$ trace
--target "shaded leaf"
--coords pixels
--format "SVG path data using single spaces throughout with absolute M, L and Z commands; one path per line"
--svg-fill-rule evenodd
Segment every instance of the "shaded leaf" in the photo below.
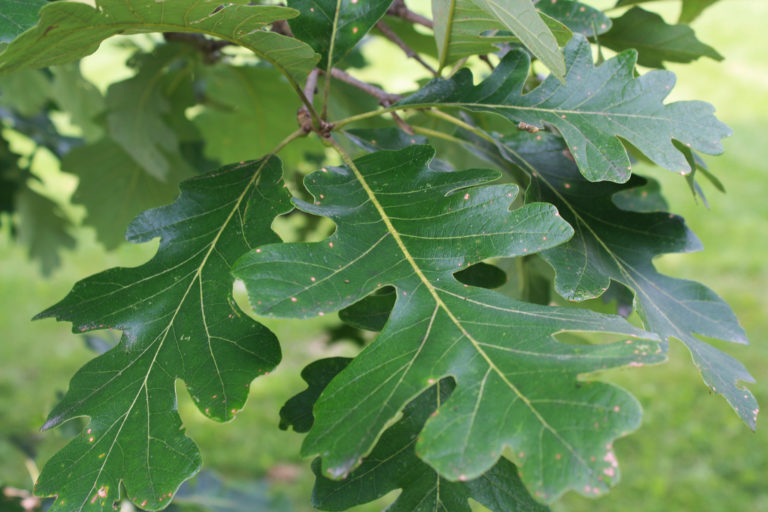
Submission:
M 51 96 L 51 84 L 44 71 L 26 69 L 8 76 L 0 76 L 0 105 L 13 110 L 24 116 L 33 116 L 41 111 Z
M 567 26 L 572 32 L 581 34 L 587 37 L 591 37 L 605 33 L 611 28 L 612 22 L 610 18 L 600 10 L 581 2 L 570 0 L 560 0 L 553 2 L 550 0 L 541 0 L 536 3 L 537 10 L 557 20 Z
M 178 185 L 181 180 L 191 176 L 193 172 L 189 165 L 176 154 L 160 151 L 169 163 L 169 174 L 163 182 L 150 175 L 133 159 L 132 154 L 128 153 L 117 144 L 106 137 L 92 145 L 75 148 L 63 157 L 61 165 L 63 171 L 79 177 L 78 186 L 73 197 L 73 202 L 84 205 L 86 209 L 85 223 L 95 228 L 99 241 L 108 249 L 113 249 L 125 241 L 125 231 L 131 221 L 142 211 L 171 202 L 178 195 Z
M 721 139 L 731 134 L 730 129 L 714 117 L 712 105 L 698 101 L 680 101 L 666 104 L 662 101 L 670 93 L 675 80 L 674 74 L 666 71 L 652 71 L 635 79 L 634 72 L 636 53 L 630 49 L 596 67 L 592 63 L 591 45 L 578 33 L 565 49 L 568 71 L 565 84 L 551 76 L 535 89 L 523 95 L 523 88 L 529 72 L 530 60 L 526 53 L 517 50 L 508 53 L 490 76 L 475 87 L 470 70 L 461 70 L 450 80 L 436 79 L 417 92 L 401 101 L 398 105 L 455 107 L 480 112 L 491 112 L 515 123 L 522 122 L 541 128 L 551 124 L 561 133 L 568 145 L 569 150 L 585 177 L 591 181 L 607 180 L 625 183 L 631 174 L 629 157 L 619 137 L 628 141 L 655 163 L 670 170 L 687 174 L 691 169 L 684 154 L 672 143 L 675 139 L 694 149 L 710 154 L 723 153 Z
M 58 204 L 52 200 L 23 185 L 17 193 L 16 198 L 15 208 L 19 215 L 19 220 L 17 226 L 17 234 L 19 242 L 27 247 L 28 254 L 31 259 L 39 261 L 41 270 L 44 275 L 48 275 L 60 265 L 61 261 L 59 253 L 62 248 L 72 249 L 75 245 L 75 239 L 70 235 L 70 231 L 73 227 L 71 220 L 62 212 Z
M 184 78 L 191 73 L 198 54 L 185 44 L 160 45 L 150 54 L 138 54 L 133 57 L 133 64 L 139 71 L 131 78 L 111 85 L 107 91 L 106 100 L 107 111 L 106 120 L 110 138 L 131 155 L 133 161 L 140 164 L 146 172 L 164 182 L 172 171 L 174 156 L 179 152 L 179 141 L 177 133 L 166 119 L 171 113 L 171 97 L 180 96 L 176 89 L 191 84 L 185 83 Z M 193 106 L 191 103 L 176 111 L 183 117 L 186 106 Z
M 565 65 L 558 45 L 564 45 L 571 37 L 571 32 L 561 23 L 545 15 L 544 20 L 530 0 L 453 0 L 449 2 L 433 1 L 432 6 L 435 28 L 435 39 L 437 44 L 440 68 L 469 55 L 493 53 L 499 49 L 493 45 L 505 42 L 521 42 L 557 76 L 561 78 L 565 75 Z
M 318 65 L 322 69 L 326 69 L 330 52 L 332 51 L 331 63 L 335 64 L 351 51 L 354 46 L 362 39 L 386 12 L 393 0 L 288 0 L 288 6 L 299 11 L 300 15 L 289 22 L 294 35 L 300 40 L 304 41 L 322 56 Z
M 690 23 L 702 13 L 705 9 L 718 1 L 719 0 L 680 0 L 681 4 L 681 10 L 678 23 Z M 654 2 L 659 0 L 618 0 L 616 6 L 626 6 Z
M 105 101 L 97 87 L 83 77 L 80 71 L 79 62 L 64 65 L 52 67 L 53 79 L 51 86 L 51 97 L 57 104 L 60 109 L 69 115 L 73 123 L 80 127 L 86 140 L 91 141 L 98 139 L 103 134 L 103 129 L 96 120 L 105 108 Z
M 626 186 L 608 183 L 592 184 L 583 179 L 573 163 L 563 154 L 564 144 L 555 136 L 542 136 L 540 140 L 527 134 L 519 134 L 504 145 L 510 160 L 533 173 L 527 200 L 550 201 L 558 207 L 564 219 L 572 224 L 576 232 L 573 239 L 559 247 L 542 252 L 542 256 L 557 272 L 555 282 L 557 293 L 570 300 L 583 300 L 601 296 L 613 281 L 618 281 L 635 292 L 634 304 L 647 329 L 667 339 L 673 336 L 686 344 L 707 385 L 714 391 L 723 395 L 747 424 L 754 428 L 757 414 L 757 404 L 753 395 L 739 381 L 755 382 L 743 365 L 728 355 L 699 339 L 696 334 L 737 343 L 747 343 L 746 335 L 728 305 L 711 290 L 696 282 L 670 278 L 657 272 L 652 263 L 653 258 L 661 254 L 693 251 L 701 248 L 701 244 L 679 216 L 660 212 L 644 213 L 619 209 L 615 203 L 615 194 L 631 190 L 645 181 L 635 176 Z
M 197 0 L 193 2 L 158 2 L 154 0 L 136 0 L 128 4 L 120 0 L 96 0 L 96 8 L 79 2 L 54 2 L 41 9 L 41 20 L 33 29 L 20 36 L 10 44 L 0 56 L 0 74 L 27 68 L 39 68 L 71 62 L 94 52 L 103 40 L 122 33 L 179 32 L 195 32 L 217 37 L 234 42 L 252 51 L 261 58 L 268 61 L 296 82 L 301 82 L 315 65 L 316 59 L 314 51 L 301 41 L 261 29 L 271 22 L 297 16 L 296 10 L 274 6 L 250 5 L 248 0 L 232 0 L 222 5 Z
M 375 500 L 396 489 L 403 489 L 395 502 L 387 508 L 388 512 L 409 512 L 443 510 L 454 512 L 470 512 L 469 497 L 495 511 L 545 511 L 549 509 L 533 501 L 518 476 L 516 468 L 506 459 L 501 459 L 494 467 L 477 479 L 465 482 L 452 482 L 443 478 L 418 458 L 414 450 L 416 439 L 425 422 L 441 403 L 447 401 L 454 386 L 448 378 L 429 388 L 404 407 L 402 419 L 384 432 L 371 453 L 357 470 L 341 481 L 330 480 L 321 474 L 318 458 L 313 464 L 316 480 L 313 495 L 313 504 L 321 510 L 343 510 Z M 319 372 L 325 367 L 326 378 L 321 381 L 305 378 L 310 387 L 288 403 L 301 396 L 307 399 L 303 404 L 304 412 L 296 411 L 298 417 L 311 417 L 311 409 L 314 403 L 309 397 L 317 398 L 331 377 L 342 370 L 334 359 L 322 359 L 304 369 Z
M 451 376 L 457 380 L 457 390 L 426 425 L 416 448 L 421 458 L 450 481 L 475 479 L 495 465 L 506 445 L 514 452 L 514 462 L 527 465 L 523 480 L 547 502 L 571 488 L 585 494 L 586 485 L 603 493 L 617 476 L 611 441 L 638 426 L 640 407 L 628 393 L 604 383 L 577 384 L 577 375 L 604 368 L 661 360 L 661 347 L 649 340 L 647 353 L 635 354 L 633 345 L 624 342 L 583 346 L 556 342 L 552 335 L 565 331 L 601 331 L 636 337 L 647 336 L 618 317 L 568 309 L 543 307 L 515 301 L 492 291 L 465 286 L 454 279 L 452 273 L 490 257 L 527 255 L 565 242 L 573 233 L 549 204 L 530 204 L 509 212 L 518 190 L 515 185 L 484 185 L 499 174 L 488 169 L 438 173 L 427 166 L 434 153 L 429 146 L 413 146 L 402 151 L 373 153 L 357 160 L 354 166 L 324 169 L 308 176 L 304 183 L 315 198 L 314 204 L 293 200 L 304 211 L 332 218 L 338 230 L 324 242 L 265 245 L 241 258 L 232 270 L 245 284 L 255 310 L 261 315 L 304 318 L 338 310 L 389 284 L 398 290 L 393 312 L 378 338 L 329 384 L 314 409 L 315 422 L 302 447 L 303 455 L 322 455 L 323 474 L 337 479 L 352 472 L 372 449 L 379 434 L 410 400 L 444 377 Z
M 607 33 L 600 37 L 601 44 L 616 51 L 621 51 L 632 48 L 638 51 L 638 64 L 649 67 L 658 68 L 664 68 L 664 62 L 671 62 L 688 63 L 705 56 L 718 61 L 724 60 L 722 56 L 713 48 L 703 43 L 697 39 L 693 29 L 686 25 L 669 25 L 658 14 L 644 10 L 639 7 L 634 7 L 613 21 L 613 28 Z
M 306 366 L 301 372 L 301 376 L 308 385 L 307 389 L 296 395 L 287 401 L 280 411 L 280 429 L 285 430 L 292 427 L 295 432 L 304 433 L 309 431 L 314 421 L 312 411 L 313 407 L 321 393 L 335 376 L 348 366 L 352 358 L 336 357 L 316 361 Z
M 158 253 L 148 262 L 136 268 L 114 268 L 80 281 L 62 301 L 37 316 L 72 321 L 74 333 L 109 328 L 123 331 L 119 346 L 85 364 L 72 379 L 68 392 L 47 418 L 45 429 L 79 416 L 91 417 L 86 430 L 46 463 L 36 488 L 38 494 L 59 496 L 51 511 L 109 510 L 121 494 L 143 509 L 158 510 L 167 505 L 181 483 L 200 469 L 200 455 L 193 441 L 185 436 L 176 405 L 175 378 L 183 379 L 198 408 L 208 417 L 221 421 L 230 419 L 244 405 L 252 378 L 275 367 L 281 356 L 276 338 L 268 329 L 244 316 L 233 302 L 230 264 L 253 246 L 279 239 L 269 228 L 274 217 L 289 208 L 277 157 L 228 167 L 182 183 L 180 196 L 174 204 L 142 213 L 129 227 L 127 239 L 138 243 L 161 237 Z
M 288 512 L 292 510 L 287 501 L 278 497 L 272 497 L 267 482 L 263 481 L 234 481 L 229 476 L 225 479 L 213 472 L 204 470 L 190 480 L 184 483 L 174 498 L 174 502 L 168 510 L 172 511 L 229 512 Z
M 288 133 L 296 129 L 296 111 L 300 104 L 294 95 L 286 94 L 287 83 L 275 69 L 260 67 L 237 67 L 226 65 L 219 65 L 205 68 L 202 72 L 203 91 L 205 95 L 204 107 L 193 120 L 205 141 L 205 156 L 223 162 L 234 162 L 251 159 L 268 152 Z M 302 160 L 304 151 L 323 152 L 323 148 L 315 139 L 305 138 L 293 142 L 291 151 L 286 153 L 285 166 L 291 168 Z
M 14 38 L 33 26 L 37 21 L 40 8 L 46 4 L 48 0 L 0 0 L 0 42 L 10 41 Z

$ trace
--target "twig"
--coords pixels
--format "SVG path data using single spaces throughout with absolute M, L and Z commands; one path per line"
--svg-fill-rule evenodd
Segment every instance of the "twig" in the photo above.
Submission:
M 412 58 L 415 60 L 432 73 L 433 76 L 437 77 L 438 75 L 437 71 L 427 63 L 400 38 L 394 32 L 387 24 L 380 20 L 376 25 L 376 26 L 383 35 L 403 50 L 407 57 Z
M 210 39 L 200 34 L 183 33 L 175 32 L 164 32 L 163 35 L 166 42 L 181 42 L 192 46 L 201 52 L 206 62 L 213 63 L 217 61 L 221 56 L 221 49 L 232 44 L 228 41 Z
M 414 135 L 414 129 L 399 116 L 396 112 L 392 112 L 391 115 L 393 119 L 399 128 L 409 135 Z
M 387 92 L 378 87 L 355 78 L 344 71 L 334 67 L 331 71 L 332 77 L 351 85 L 376 98 L 382 106 L 388 107 L 403 98 L 400 95 Z
M 272 23 L 271 31 L 288 37 L 294 37 L 291 28 L 286 20 L 279 20 Z
M 307 100 L 306 104 L 299 108 L 297 114 L 297 118 L 299 125 L 306 134 L 310 133 L 313 129 L 313 122 L 311 113 L 309 109 L 313 106 L 313 100 L 316 93 L 318 76 L 320 71 L 318 68 L 314 68 L 309 74 L 303 91 Z
M 479 59 L 486 63 L 489 67 L 491 71 L 495 71 L 495 67 L 487 55 L 478 55 Z
M 408 9 L 403 0 L 395 0 L 388 10 L 386 14 L 391 16 L 398 17 L 405 20 L 422 25 L 431 29 L 435 28 L 434 27 L 433 21 Z

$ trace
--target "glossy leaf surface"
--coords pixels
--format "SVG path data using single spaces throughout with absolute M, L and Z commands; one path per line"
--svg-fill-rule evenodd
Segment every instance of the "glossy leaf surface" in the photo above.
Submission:
M 282 183 L 278 158 L 226 167 L 214 173 L 183 182 L 179 199 L 171 205 L 142 213 L 129 227 L 128 240 L 142 243 L 160 236 L 160 247 L 154 259 L 137 268 L 113 268 L 79 282 L 65 299 L 39 315 L 72 322 L 75 333 L 108 328 L 122 330 L 123 336 L 118 346 L 88 363 L 75 375 L 63 400 L 52 411 L 44 427 L 49 428 L 81 415 L 91 417 L 85 430 L 45 465 L 36 488 L 38 494 L 59 496 L 51 511 L 111 510 L 124 484 L 127 498 L 143 509 L 157 510 L 166 506 L 181 483 L 197 471 L 201 461 L 196 445 L 185 435 L 176 407 L 175 378 L 183 379 L 198 408 L 208 417 L 221 421 L 230 419 L 244 405 L 251 380 L 274 367 L 281 360 L 278 342 L 269 330 L 244 316 L 233 302 L 230 264 L 255 245 L 278 240 L 270 228 L 272 218 L 290 207 Z
M 697 39 L 693 29 L 686 25 L 671 25 L 666 23 L 661 16 L 655 13 L 646 11 L 639 7 L 634 7 L 613 21 L 614 25 L 612 30 L 600 37 L 601 44 L 616 51 L 621 51 L 632 48 L 638 50 L 638 64 L 649 67 L 658 68 L 664 68 L 664 62 L 688 63 L 705 56 L 718 61 L 724 60 L 722 56 L 713 48 L 703 43 Z
M 331 58 L 333 64 L 342 59 L 370 30 L 385 13 L 393 0 L 288 0 L 288 6 L 297 10 L 302 14 L 290 21 L 290 25 L 295 36 L 307 43 L 322 56 L 319 65 L 322 70 L 327 67 L 329 52 L 333 51 Z
M 304 318 L 333 312 L 364 297 L 382 286 L 393 285 L 398 293 L 394 309 L 380 336 L 332 381 L 315 406 L 315 422 L 304 443 L 303 455 L 321 455 L 324 475 L 337 478 L 349 475 L 372 449 L 380 431 L 412 399 L 445 376 L 454 376 L 458 388 L 425 427 L 416 448 L 418 455 L 450 481 L 473 480 L 494 466 L 506 445 L 514 452 L 514 462 L 531 468 L 522 477 L 527 486 L 549 502 L 571 487 L 582 493 L 604 492 L 617 476 L 611 441 L 638 426 L 640 411 L 635 399 L 620 389 L 601 383 L 577 385 L 577 375 L 599 369 L 660 360 L 662 348 L 650 340 L 643 354 L 636 354 L 632 342 L 582 346 L 559 343 L 552 336 L 561 331 L 600 331 L 640 338 L 647 335 L 619 318 L 570 309 L 550 308 L 514 301 L 492 291 L 462 285 L 452 273 L 489 257 L 526 255 L 565 242 L 573 233 L 550 205 L 536 203 L 508 211 L 518 191 L 514 185 L 484 185 L 499 175 L 489 170 L 438 172 L 427 167 L 434 151 L 429 146 L 415 146 L 399 151 L 374 153 L 357 160 L 354 167 L 328 168 L 309 175 L 304 183 L 315 198 L 314 205 L 294 200 L 302 210 L 332 218 L 339 229 L 324 242 L 269 245 L 253 250 L 236 264 L 234 274 L 245 282 L 254 308 L 261 315 Z
M 712 105 L 698 101 L 680 101 L 666 104 L 662 101 L 670 93 L 675 81 L 674 74 L 664 71 L 653 71 L 636 78 L 634 72 L 636 55 L 635 51 L 626 51 L 598 66 L 593 65 L 591 47 L 583 37 L 576 34 L 565 50 L 568 69 L 565 84 L 551 76 L 535 89 L 523 95 L 523 88 L 529 72 L 530 60 L 526 53 L 518 51 L 508 53 L 490 76 L 475 87 L 470 70 L 461 70 L 451 80 L 437 79 L 402 101 L 400 105 L 444 106 L 497 114 L 515 123 L 523 122 L 541 129 L 547 124 L 554 126 L 563 136 L 583 175 L 591 181 L 626 182 L 631 174 L 629 157 L 619 138 L 625 139 L 658 165 L 677 172 L 688 173 L 692 170 L 684 155 L 673 143 L 673 139 L 704 153 L 718 154 L 723 152 L 721 139 L 731 134 L 730 129 L 714 117 Z
M 16 39 L 0 55 L 0 75 L 24 68 L 39 68 L 70 62 L 93 53 L 102 41 L 114 35 L 173 31 L 200 33 L 234 42 L 252 51 L 298 82 L 315 66 L 316 57 L 312 49 L 300 41 L 261 29 L 271 22 L 293 17 L 298 12 L 284 7 L 252 5 L 246 0 L 235 0 L 222 5 L 202 0 L 185 2 L 146 0 L 134 0 L 128 3 L 120 0 L 97 0 L 95 8 L 87 4 L 74 2 L 55 2 L 41 9 L 41 20 L 34 28 Z

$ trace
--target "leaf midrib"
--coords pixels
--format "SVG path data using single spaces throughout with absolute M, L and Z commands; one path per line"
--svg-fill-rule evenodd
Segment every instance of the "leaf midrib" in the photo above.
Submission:
M 554 437 L 566 447 L 581 464 L 591 473 L 591 468 L 572 445 L 563 438 L 555 428 L 551 426 L 531 402 L 507 377 L 496 365 L 491 358 L 483 349 L 481 345 L 467 330 L 442 299 L 435 288 L 425 275 L 406 246 L 377 197 L 352 159 L 336 142 L 331 142 L 343 160 L 348 165 L 363 188 L 407 261 L 435 301 L 438 308 L 442 310 L 487 363 L 492 371 L 503 381 L 528 408 L 545 429 L 552 433 Z
M 147 389 L 147 383 L 157 359 L 177 316 L 196 281 L 199 281 L 202 288 L 201 274 L 210 256 L 214 250 L 222 234 L 249 191 L 253 186 L 257 186 L 261 176 L 261 171 L 271 158 L 270 154 L 261 163 L 235 202 L 229 214 L 209 245 L 209 249 L 204 256 L 167 325 L 163 330 L 157 348 L 147 369 L 143 380 L 131 404 L 124 412 L 120 426 L 115 434 L 92 486 L 85 497 L 79 508 L 81 510 L 94 490 L 110 458 L 111 453 L 119 438 L 125 424 L 143 391 Z M 102 390 L 112 382 L 114 378 L 95 390 L 70 409 L 80 405 L 96 393 Z M 150 416 L 147 410 L 148 436 Z M 201 287 L 201 309 L 203 306 L 203 295 Z M 208 335 L 204 314 L 202 318 Z M 133 360 L 138 362 L 142 355 Z M 210 335 L 208 338 L 210 347 Z M 211 352 L 215 364 L 215 358 Z M 155 343 L 154 341 L 147 349 Z

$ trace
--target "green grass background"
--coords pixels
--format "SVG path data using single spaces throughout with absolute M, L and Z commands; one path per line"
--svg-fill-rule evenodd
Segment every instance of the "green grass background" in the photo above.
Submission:
M 752 341 L 749 347 L 712 342 L 744 362 L 758 382 L 751 386 L 761 404 L 768 403 L 768 263 L 768 122 L 768 30 L 768 2 L 761 0 L 724 0 L 707 10 L 694 26 L 700 38 L 718 49 L 727 59 L 721 63 L 704 60 L 686 66 L 669 66 L 679 76 L 673 99 L 703 99 L 715 104 L 719 117 L 735 129 L 723 156 L 706 159 L 728 190 L 725 196 L 703 183 L 710 201 L 710 211 L 694 201 L 681 177 L 657 168 L 635 169 L 661 180 L 673 211 L 684 216 L 706 246 L 702 253 L 663 256 L 657 262 L 661 270 L 676 277 L 699 280 L 717 291 L 734 309 Z M 768 511 L 768 430 L 760 419 L 756 434 L 743 425 L 722 398 L 707 391 L 683 346 L 673 341 L 668 364 L 638 369 L 616 371 L 604 376 L 634 393 L 645 409 L 643 425 L 636 433 L 615 443 L 623 479 L 610 494 L 595 500 L 569 493 L 554 508 L 558 511 Z M 42 434 L 36 432 L 74 372 L 93 355 L 67 325 L 48 320 L 30 323 L 31 316 L 64 296 L 76 280 L 111 266 L 140 264 L 153 254 L 155 245 L 125 246 L 112 253 L 104 253 L 89 229 L 77 229 L 78 250 L 64 253 L 64 265 L 49 278 L 41 277 L 35 265 L 10 240 L 6 221 L 0 235 L 0 482 L 27 488 L 31 483 L 24 456 L 7 440 L 12 436 L 35 443 L 40 464 L 65 443 L 72 430 L 65 428 Z M 283 343 L 285 359 L 275 373 L 254 382 L 248 406 L 232 424 L 218 425 L 201 417 L 180 385 L 180 410 L 190 435 L 200 444 L 206 466 L 236 479 L 268 479 L 274 492 L 286 495 L 298 511 L 308 510 L 312 481 L 306 462 L 297 457 L 301 436 L 277 430 L 278 410 L 284 401 L 304 387 L 297 374 L 306 363 L 326 353 L 321 322 L 273 323 Z M 43 168 L 47 188 L 64 197 L 75 187 L 74 180 L 57 172 L 42 156 L 36 167 Z M 402 68 L 402 58 L 372 49 L 366 50 L 388 70 Z M 676 2 L 655 2 L 674 20 Z M 359 510 L 380 510 L 383 502 Z M 105 64 L 97 58 L 90 64 L 98 69 Z M 76 217 L 83 213 L 71 207 L 67 210 Z

